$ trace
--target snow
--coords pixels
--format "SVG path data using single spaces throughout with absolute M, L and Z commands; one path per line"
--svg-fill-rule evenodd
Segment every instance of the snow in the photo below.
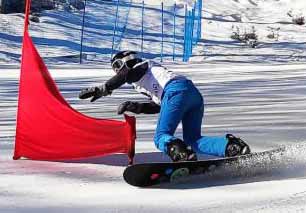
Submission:
M 271 159 L 260 159 L 246 163 L 246 167 L 236 167 L 221 168 L 214 172 L 177 183 L 142 189 L 128 185 L 123 181 L 122 174 L 127 162 L 126 156 L 119 155 L 68 162 L 51 162 L 24 160 L 12 161 L 14 143 L 19 72 L 20 46 L 23 20 L 21 15 L 0 15 L 0 159 L 0 212 L 9 212 L 159 212 L 306 212 L 306 97 L 305 47 L 306 27 L 289 24 L 290 19 L 286 14 L 289 10 L 305 12 L 306 4 L 301 0 L 259 1 L 235 0 L 226 2 L 205 0 L 204 4 L 203 39 L 195 49 L 194 55 L 189 63 L 166 61 L 164 65 L 175 71 L 186 75 L 193 80 L 205 98 L 205 116 L 202 129 L 206 135 L 221 135 L 229 132 L 240 136 L 250 144 L 253 151 L 261 151 L 284 146 L 288 147 L 286 152 Z M 115 113 L 118 104 L 126 100 L 144 100 L 143 96 L 136 93 L 127 85 L 116 91 L 111 95 L 93 103 L 77 98 L 79 89 L 104 82 L 113 75 L 108 64 L 88 62 L 82 65 L 58 57 L 73 49 L 53 43 L 48 57 L 42 44 L 37 45 L 45 58 L 50 71 L 65 99 L 77 110 L 88 115 L 103 118 L 124 119 Z M 137 115 L 137 123 L 136 162 L 164 161 L 169 159 L 157 151 L 152 142 L 157 115 Z M 261 43 L 258 48 L 251 49 L 229 39 L 232 25 L 249 28 L 253 25 L 257 29 Z M 70 34 L 51 33 L 52 27 L 52 11 L 48 11 L 42 19 L 51 20 L 31 27 L 31 34 L 38 39 L 43 31 L 45 39 L 71 39 Z M 268 26 L 281 28 L 279 41 L 271 41 L 266 36 Z M 130 11 L 129 23 L 138 18 L 136 11 Z M 98 43 L 98 38 L 92 38 L 93 45 Z M 138 48 L 138 44 L 133 42 L 130 46 Z M 153 19 L 149 26 L 156 27 Z M 123 39 L 122 44 L 128 45 L 127 40 Z M 181 136 L 181 126 L 176 135 Z M 150 42 L 144 47 L 150 49 Z M 150 14 L 153 18 L 158 15 Z M 100 11 L 104 7 L 97 7 Z M 13 22 L 16 26 L 8 24 Z

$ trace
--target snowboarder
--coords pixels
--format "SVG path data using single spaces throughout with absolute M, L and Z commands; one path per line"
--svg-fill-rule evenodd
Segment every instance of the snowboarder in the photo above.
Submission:
M 224 136 L 201 136 L 201 127 L 204 110 L 204 105 L 202 96 L 191 80 L 184 76 L 177 74 L 158 64 L 138 57 L 137 52 L 131 51 L 122 51 L 114 55 L 111 61 L 111 65 L 116 74 L 102 85 L 88 88 L 82 90 L 79 95 L 80 100 L 90 98 L 92 102 L 103 96 L 111 95 L 114 90 L 126 83 L 132 84 L 137 91 L 148 96 L 152 101 L 145 103 L 130 101 L 126 101 L 120 104 L 117 111 L 119 115 L 129 111 L 137 114 L 142 113 L 147 114 L 160 113 L 154 138 L 154 142 L 157 148 L 163 152 L 168 154 L 173 161 L 188 161 L 197 160 L 196 153 L 203 153 L 216 156 L 229 157 L 246 154 L 250 153 L 250 148 L 242 139 L 238 138 L 231 134 L 227 134 Z M 182 122 L 183 132 L 183 140 L 174 136 L 175 130 L 180 122 Z

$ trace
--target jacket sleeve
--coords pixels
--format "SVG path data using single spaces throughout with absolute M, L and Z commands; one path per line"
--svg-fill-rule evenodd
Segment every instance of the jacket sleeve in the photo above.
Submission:
M 148 114 L 155 114 L 160 112 L 160 107 L 161 109 L 160 105 L 157 104 L 153 102 L 148 102 L 150 103 L 141 103 L 142 107 L 141 105 L 141 113 Z
M 124 84 L 127 83 L 127 72 L 120 72 L 114 76 L 107 81 L 105 82 L 105 86 L 108 91 L 112 91 L 119 88 L 120 87 Z
M 108 91 L 112 91 L 118 88 L 124 84 L 127 83 L 131 84 L 131 83 L 139 81 L 145 74 L 149 66 L 147 61 L 145 61 L 135 68 L 134 68 L 130 70 L 126 69 L 123 69 L 105 83 L 106 87 Z

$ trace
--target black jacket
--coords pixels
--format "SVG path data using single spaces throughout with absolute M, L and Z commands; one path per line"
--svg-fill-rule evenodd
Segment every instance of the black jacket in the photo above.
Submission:
M 105 88 L 110 92 L 120 87 L 124 84 L 126 83 L 131 84 L 140 80 L 145 74 L 148 69 L 148 62 L 143 62 L 131 70 L 124 68 L 111 78 L 105 83 Z M 141 107 L 141 113 L 148 114 L 152 114 L 161 112 L 160 111 L 160 106 L 152 101 L 148 103 L 140 103 Z

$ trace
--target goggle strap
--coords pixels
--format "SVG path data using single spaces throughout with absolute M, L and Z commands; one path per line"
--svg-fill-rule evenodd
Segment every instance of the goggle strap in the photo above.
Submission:
M 148 60 L 145 60 L 141 62 L 134 65 L 133 68 L 134 69 L 146 63 L 148 63 Z

